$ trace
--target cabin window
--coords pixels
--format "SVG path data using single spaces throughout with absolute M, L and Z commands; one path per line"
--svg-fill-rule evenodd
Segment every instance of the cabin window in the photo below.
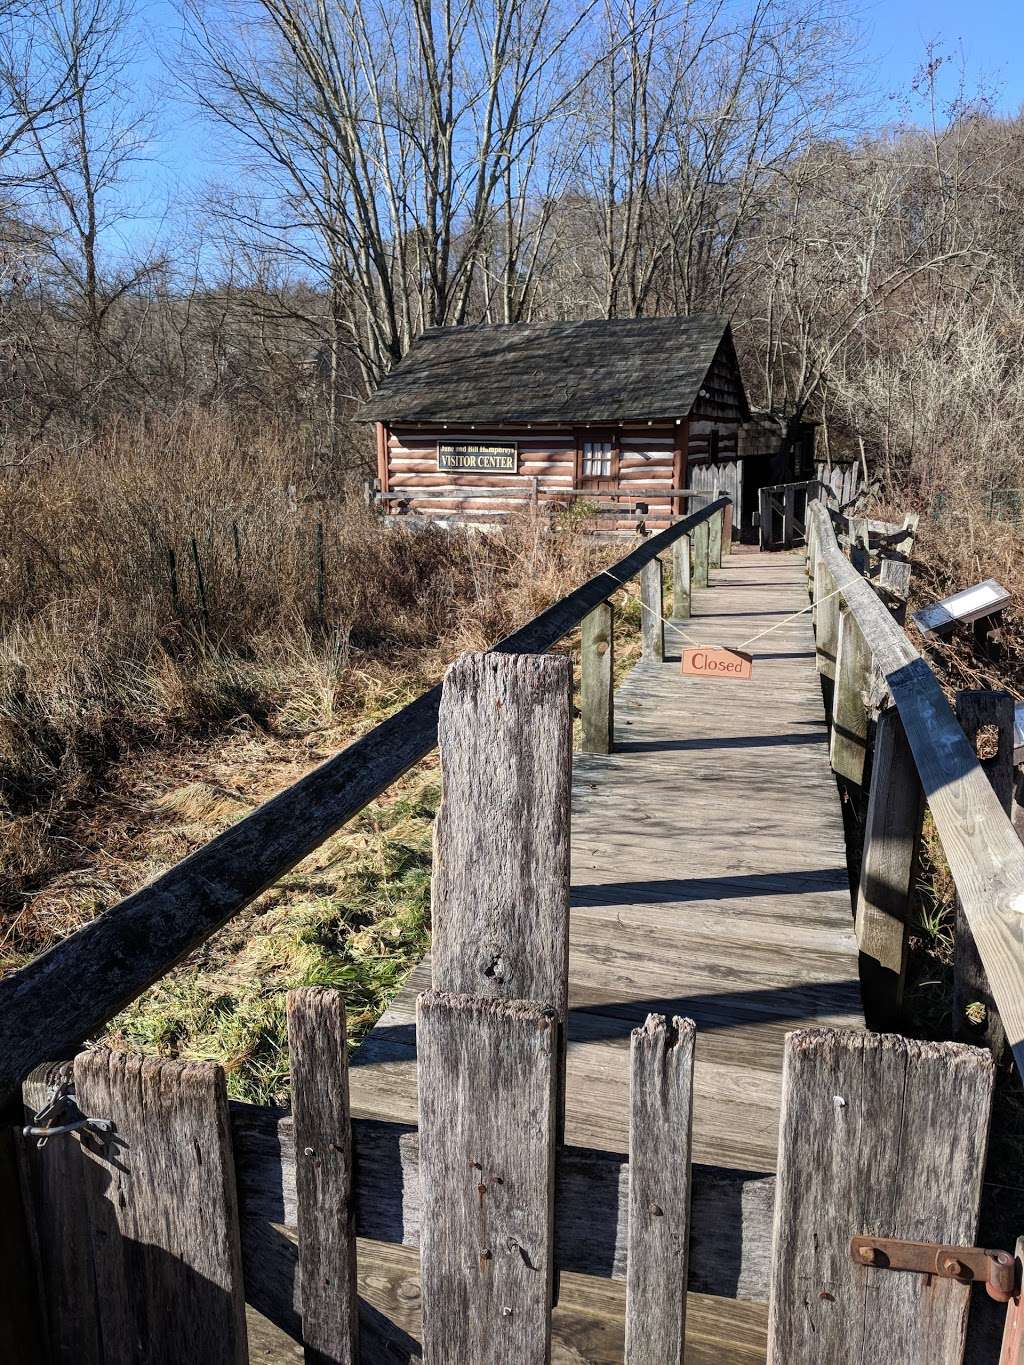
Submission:
M 719 453 L 719 432 L 717 428 L 710 431 L 709 436 L 709 456 L 711 461 L 717 461 Z
M 583 429 L 577 433 L 577 463 L 578 475 L 582 481 L 609 480 L 618 477 L 619 443 L 617 434 L 612 430 Z

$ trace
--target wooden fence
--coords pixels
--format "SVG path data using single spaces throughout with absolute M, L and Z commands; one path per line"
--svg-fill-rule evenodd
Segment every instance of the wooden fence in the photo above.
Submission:
M 672 552 L 679 577 L 672 615 L 689 612 L 689 589 L 722 560 L 723 499 L 644 544 L 488 653 L 463 656 L 437 688 L 142 891 L 0 985 L 0 1059 L 9 1094 L 23 1081 L 24 1108 L 44 1130 L 15 1143 L 21 1185 L 6 1181 L 7 1247 L 17 1240 L 20 1188 L 28 1216 L 20 1257 L 35 1272 L 44 1324 L 16 1314 L 17 1281 L 0 1280 L 8 1331 L 0 1359 L 72 1362 L 243 1362 L 248 1359 L 244 1307 L 247 1300 L 304 1345 L 308 1362 L 425 1360 L 430 1365 L 547 1365 L 560 1271 L 625 1281 L 625 1361 L 632 1365 L 682 1365 L 687 1291 L 770 1303 L 768 1360 L 774 1365 L 819 1365 L 880 1357 L 910 1365 L 962 1359 L 972 1279 L 983 1274 L 1016 1314 L 1013 1259 L 974 1250 L 995 1063 L 987 1050 L 853 1031 L 803 1030 L 787 1038 L 778 1176 L 705 1167 L 690 1160 L 694 1024 L 653 1014 L 631 1037 L 629 1153 L 613 1154 L 564 1145 L 571 741 L 571 662 L 541 651 L 584 622 L 584 743 L 610 744 L 612 631 L 607 599 L 636 573 L 659 626 L 644 633 L 645 654 L 663 654 L 660 553 Z M 220 1067 L 79 1050 L 84 1038 L 438 742 L 446 792 L 435 835 L 432 986 L 417 1002 L 418 1126 L 352 1118 L 349 1110 L 344 1002 L 333 990 L 302 990 L 289 996 L 292 1111 L 228 1103 Z M 1005 938 L 1005 918 L 1024 885 L 1024 853 L 1010 857 L 1005 816 L 941 693 L 872 587 L 840 552 L 828 511 L 815 502 L 809 512 L 819 667 L 832 687 L 832 755 L 838 771 L 868 772 L 881 823 L 866 852 L 857 916 L 897 918 L 875 888 L 900 883 L 912 819 L 887 798 L 910 771 L 893 767 L 901 737 L 933 810 L 1011 1045 L 1021 1047 L 1021 951 Z M 420 1248 L 421 1336 L 386 1328 L 357 1296 L 360 1238 Z M 937 1244 L 931 1273 L 894 1273 L 885 1237 Z M 858 717 L 891 693 L 901 730 L 889 728 L 889 749 Z M 1020 1342 L 1004 1364 L 1024 1365 Z

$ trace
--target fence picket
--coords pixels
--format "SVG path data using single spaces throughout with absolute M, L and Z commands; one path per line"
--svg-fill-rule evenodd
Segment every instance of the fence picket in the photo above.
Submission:
M 571 784 L 571 661 L 565 656 L 466 653 L 449 668 L 444 681 L 438 729 L 445 796 L 435 823 L 434 849 L 432 982 L 434 989 L 472 995 L 539 1000 L 554 1007 L 561 1022 L 566 1018 L 568 985 L 569 823 Z
M 964 1041 L 985 1042 L 998 1058 L 1005 1046 L 1005 1033 L 992 995 L 991 988 L 963 907 L 957 895 L 956 904 L 952 1021 L 953 1035 Z M 956 716 L 972 748 L 976 748 L 979 731 L 992 726 L 997 730 L 996 752 L 978 760 L 1002 808 L 1009 816 L 1013 806 L 1015 704 L 1011 693 L 1000 689 L 966 689 L 958 692 L 956 699 Z M 983 1011 L 980 1018 L 972 1018 L 972 1012 Z
M 422 1197 L 421 1257 L 424 1365 L 509 1365 L 548 1365 L 553 1266 L 556 1098 L 559 1047 L 557 1021 L 550 1007 L 524 1000 L 483 999 L 431 991 L 417 998 L 417 1021 Z
M 645 565 L 640 575 L 642 655 L 646 659 L 660 663 L 664 658 L 664 609 L 663 568 L 660 560 L 656 558 Z
M 342 996 L 334 990 L 314 987 L 288 992 L 287 1010 L 293 1120 L 302 1331 L 306 1365 L 355 1365 L 359 1358 L 352 1150 L 348 1085 L 346 1012 Z
M 625 1349 L 625 1365 L 682 1365 L 688 1271 L 692 1097 L 695 1026 L 692 1020 L 674 1018 L 670 1028 L 664 1016 L 651 1014 L 643 1027 L 631 1032 L 631 1067 L 630 1176 Z
M 973 1243 L 976 1234 L 995 1068 L 990 1053 L 958 1044 L 914 1041 L 895 1035 L 813 1028 L 789 1034 L 786 1041 L 770 1300 L 768 1365 L 877 1364 L 881 1359 L 907 1365 L 954 1365 L 962 1359 L 971 1287 L 951 1279 L 890 1271 L 854 1263 L 849 1250 L 852 1235 L 884 1236 L 962 1245 Z
M 138 1360 L 139 1331 L 144 1323 L 147 1339 L 159 1343 L 161 1365 L 245 1365 L 248 1359 L 236 1190 L 223 1069 L 213 1063 L 162 1061 L 100 1050 L 78 1054 L 74 1068 L 77 1102 L 83 1114 L 114 1120 L 112 1140 L 84 1139 L 83 1175 L 91 1226 L 104 1365 L 127 1365 Z

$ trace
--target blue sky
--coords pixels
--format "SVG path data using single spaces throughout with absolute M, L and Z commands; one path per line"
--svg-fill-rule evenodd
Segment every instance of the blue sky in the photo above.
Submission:
M 1015 114 L 1024 102 L 1024 4 L 1019 0 L 884 0 L 866 5 L 862 11 L 867 41 L 867 55 L 874 69 L 874 79 L 884 97 L 905 89 L 922 60 L 928 42 L 935 40 L 946 54 L 963 57 L 970 81 L 996 85 L 998 90 L 997 111 Z
M 859 12 L 864 34 L 864 79 L 878 95 L 879 120 L 892 121 L 907 114 L 905 101 L 914 75 L 925 59 L 927 44 L 933 40 L 950 60 L 940 76 L 940 92 L 947 97 L 955 95 L 960 61 L 966 66 L 969 89 L 980 85 L 993 94 L 997 112 L 1015 114 L 1024 103 L 1024 0 L 864 0 Z M 168 207 L 173 220 L 185 201 L 222 170 L 216 131 L 200 124 L 174 98 L 174 81 L 165 64 L 177 50 L 182 26 L 174 0 L 140 0 L 139 20 L 141 47 L 135 75 L 140 88 L 148 88 L 160 110 L 149 164 L 139 168 L 141 182 L 133 195 L 143 214 L 125 233 L 141 242 L 158 230 Z

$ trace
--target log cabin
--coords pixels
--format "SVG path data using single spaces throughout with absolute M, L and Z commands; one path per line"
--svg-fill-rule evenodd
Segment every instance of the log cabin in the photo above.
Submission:
M 645 507 L 647 524 L 659 527 L 687 510 L 683 489 L 728 491 L 735 501 L 734 535 L 752 528 L 759 486 L 774 479 L 778 464 L 760 442 L 743 441 L 742 433 L 751 416 L 728 320 L 717 315 L 484 325 L 427 329 L 369 399 L 361 417 L 377 425 L 379 499 L 387 513 L 492 525 L 529 502 L 555 507 L 579 500 L 622 513 L 626 526 L 637 503 Z

